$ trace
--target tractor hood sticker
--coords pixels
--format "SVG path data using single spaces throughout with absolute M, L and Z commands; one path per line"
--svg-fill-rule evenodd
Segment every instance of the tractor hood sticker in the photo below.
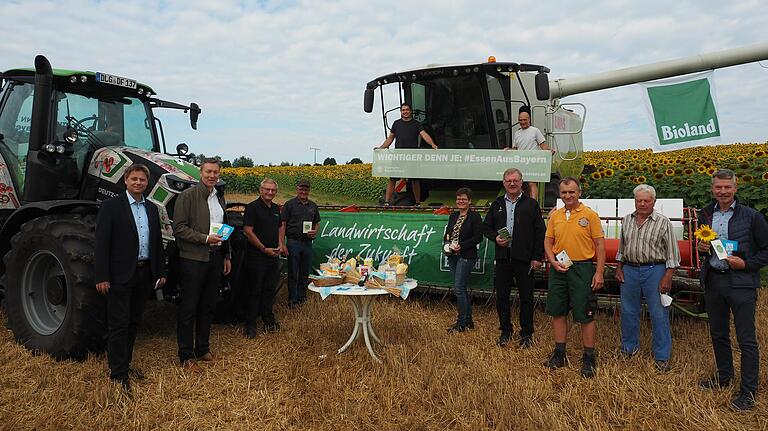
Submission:
M 97 150 L 94 155 L 92 164 L 89 167 L 89 174 L 102 178 L 116 185 L 120 180 L 126 168 L 134 163 L 125 154 L 132 154 L 153 163 L 162 169 L 184 180 L 195 181 L 199 181 L 199 169 L 194 165 L 185 161 L 176 159 L 165 154 L 151 152 L 129 147 L 121 147 L 117 148 L 105 148 Z
M 131 160 L 126 157 L 118 150 L 111 148 L 104 148 L 96 151 L 93 157 L 93 161 L 89 166 L 88 173 L 97 177 L 102 178 L 114 184 L 116 184 L 121 179 L 126 168 L 132 164 Z
M 1 154 L 0 156 L 0 209 L 15 209 L 20 206 L 18 200 L 13 184 L 9 168 Z
M 124 151 L 138 156 L 151 161 L 168 172 L 173 174 L 178 177 L 185 180 L 196 181 L 200 181 L 199 168 L 193 164 L 172 157 L 165 154 L 146 151 L 134 148 L 126 147 Z

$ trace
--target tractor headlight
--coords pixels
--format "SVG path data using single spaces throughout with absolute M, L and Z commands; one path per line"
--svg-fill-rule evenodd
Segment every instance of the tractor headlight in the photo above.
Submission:
M 166 180 L 169 187 L 174 190 L 180 192 L 185 190 L 195 185 L 196 182 L 180 178 L 174 175 L 167 175 Z

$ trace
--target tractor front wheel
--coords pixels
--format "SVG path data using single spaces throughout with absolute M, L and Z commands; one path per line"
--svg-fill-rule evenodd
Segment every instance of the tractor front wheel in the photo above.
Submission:
M 88 352 L 103 350 L 105 329 L 104 320 L 105 302 L 95 289 L 93 266 L 95 219 L 94 215 L 64 214 L 54 214 L 40 217 L 26 222 L 11 240 L 11 249 L 4 257 L 6 271 L 3 282 L 5 287 L 7 323 L 18 342 L 34 352 L 45 352 L 58 359 L 68 358 L 84 359 Z

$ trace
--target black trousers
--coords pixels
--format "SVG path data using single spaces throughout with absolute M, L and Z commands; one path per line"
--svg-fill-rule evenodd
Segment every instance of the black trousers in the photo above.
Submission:
M 719 381 L 729 381 L 734 377 L 733 360 L 730 339 L 730 315 L 732 311 L 737 339 L 741 353 L 741 392 L 755 395 L 758 387 L 759 367 L 759 350 L 757 342 L 755 326 L 755 315 L 757 295 L 757 289 L 733 289 L 730 284 L 730 278 L 728 274 L 720 274 L 710 270 L 707 276 L 705 291 L 706 310 L 708 314 L 710 331 Z
M 510 312 L 510 296 L 513 279 L 518 289 L 520 309 L 519 318 L 520 329 L 519 336 L 524 337 L 531 337 L 534 332 L 534 323 L 533 319 L 534 311 L 533 295 L 534 281 L 533 271 L 530 271 L 530 262 L 525 262 L 502 260 L 495 260 L 494 286 L 496 293 L 496 304 L 499 321 L 502 334 L 511 335 L 512 331 Z
M 149 265 L 137 267 L 131 279 L 126 284 L 116 284 L 112 283 L 106 295 L 108 335 L 107 350 L 108 362 L 110 370 L 110 378 L 117 380 L 123 380 L 128 378 L 128 370 L 132 359 L 132 355 L 138 327 L 142 317 L 145 302 L 152 288 L 153 281 L 151 269 Z
M 209 262 L 201 262 L 188 259 L 180 258 L 181 300 L 177 313 L 177 335 L 179 360 L 183 363 L 196 357 L 200 357 L 209 352 L 209 337 L 215 306 L 219 298 L 224 257 L 221 251 L 210 253 Z
M 250 292 L 246 324 L 247 328 L 255 329 L 259 316 L 260 316 L 265 325 L 274 325 L 276 321 L 273 311 L 273 305 L 280 273 L 279 260 L 278 258 L 265 257 L 255 253 L 249 253 L 247 257 L 247 264 L 249 269 L 250 279 L 249 287 Z

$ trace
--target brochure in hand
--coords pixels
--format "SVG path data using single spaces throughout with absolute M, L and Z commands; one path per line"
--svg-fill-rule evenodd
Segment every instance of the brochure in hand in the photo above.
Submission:
M 513 239 L 507 227 L 506 226 L 501 228 L 497 231 L 499 236 L 504 240 L 509 240 Z
M 222 237 L 222 240 L 226 241 L 232 233 L 234 231 L 234 227 L 226 224 L 211 223 L 210 228 L 210 234 L 216 234 Z
M 568 268 L 574 264 L 565 250 L 564 250 L 562 251 L 556 255 L 556 258 L 561 266 Z

